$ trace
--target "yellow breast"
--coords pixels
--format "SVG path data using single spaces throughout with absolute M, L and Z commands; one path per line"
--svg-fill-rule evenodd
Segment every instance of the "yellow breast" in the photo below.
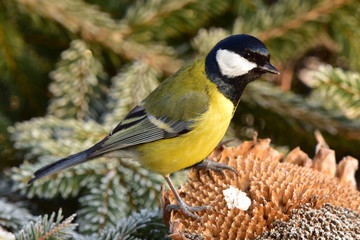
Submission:
M 141 152 L 139 159 L 144 166 L 154 171 L 164 175 L 167 175 L 179 170 L 189 167 L 205 159 L 219 143 L 223 137 L 229 125 L 233 115 L 234 109 L 234 104 L 217 90 L 215 84 L 210 94 L 210 102 L 208 110 L 200 117 L 196 121 L 193 126 L 193 130 L 178 137 L 161 140 L 141 146 L 137 149 Z

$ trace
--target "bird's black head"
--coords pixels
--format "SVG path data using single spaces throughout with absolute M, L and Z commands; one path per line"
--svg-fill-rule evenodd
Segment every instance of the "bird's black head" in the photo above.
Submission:
M 205 61 L 205 71 L 210 80 L 214 82 L 222 93 L 236 104 L 237 104 L 246 85 L 250 82 L 258 78 L 265 73 L 279 74 L 279 71 L 275 67 L 270 64 L 270 57 L 267 47 L 258 39 L 249 35 L 241 34 L 243 35 L 234 35 L 226 38 L 219 42 L 208 54 Z

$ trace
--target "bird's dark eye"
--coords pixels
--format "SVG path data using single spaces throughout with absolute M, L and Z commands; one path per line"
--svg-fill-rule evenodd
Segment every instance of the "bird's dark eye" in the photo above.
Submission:
M 242 56 L 248 60 L 253 61 L 254 60 L 254 56 L 253 52 L 249 51 L 250 50 L 245 50 L 242 55 Z

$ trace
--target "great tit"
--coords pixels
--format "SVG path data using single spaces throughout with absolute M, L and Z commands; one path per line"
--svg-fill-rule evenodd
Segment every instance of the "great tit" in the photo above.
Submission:
M 64 158 L 43 167 L 36 171 L 30 183 L 48 175 L 83 162 L 91 160 L 115 151 L 126 156 L 134 157 L 145 167 L 164 176 L 177 200 L 178 205 L 168 205 L 173 209 L 179 209 L 184 213 L 192 217 L 199 218 L 191 212 L 202 210 L 208 206 L 189 207 L 179 196 L 169 177 L 171 173 L 196 165 L 207 166 L 211 170 L 232 169 L 228 167 L 205 159 L 219 143 L 223 137 L 233 116 L 243 91 L 248 83 L 258 78 L 265 73 L 279 74 L 278 70 L 270 64 L 270 55 L 265 45 L 258 39 L 249 35 L 242 34 L 228 37 L 216 44 L 206 57 L 200 58 L 185 66 L 165 80 L 127 115 L 105 138 L 88 149 Z

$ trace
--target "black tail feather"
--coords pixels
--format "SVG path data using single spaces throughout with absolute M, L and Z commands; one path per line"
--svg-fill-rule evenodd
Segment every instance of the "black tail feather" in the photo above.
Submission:
M 35 177 L 31 179 L 28 183 L 29 184 L 30 184 L 39 179 L 46 176 L 56 172 L 64 169 L 78 164 L 86 161 L 90 159 L 87 158 L 87 150 L 80 152 L 59 160 L 55 162 L 45 166 L 41 168 L 34 173 Z
M 62 170 L 70 167 L 87 161 L 98 157 L 105 154 L 94 154 L 101 146 L 107 138 L 106 138 L 101 141 L 90 148 L 81 152 L 71 155 L 65 158 L 59 160 L 53 163 L 47 165 L 39 169 L 34 173 L 34 177 L 28 181 L 28 185 L 39 179 L 51 174 Z

